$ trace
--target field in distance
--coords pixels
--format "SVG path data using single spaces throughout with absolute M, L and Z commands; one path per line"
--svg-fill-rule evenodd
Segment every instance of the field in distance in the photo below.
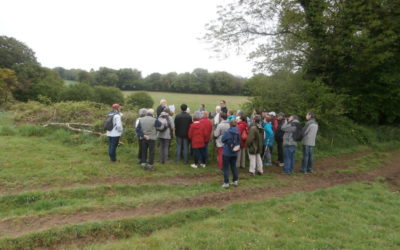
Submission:
M 215 95 L 195 94 L 182 93 L 160 92 L 145 91 L 154 99 L 154 109 L 158 106 L 161 99 L 165 99 L 168 101 L 168 105 L 174 104 L 178 111 L 180 106 L 183 102 L 188 105 L 191 111 L 198 110 L 200 104 L 205 104 L 206 110 L 211 111 L 215 111 L 215 106 L 219 105 L 219 100 L 225 100 L 228 108 L 236 110 L 240 108 L 240 106 L 248 101 L 248 97 L 246 96 Z M 123 91 L 124 95 L 126 96 L 137 91 Z

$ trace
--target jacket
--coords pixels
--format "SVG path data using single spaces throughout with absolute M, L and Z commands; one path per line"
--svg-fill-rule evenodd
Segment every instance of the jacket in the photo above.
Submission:
M 240 120 L 237 124 L 237 128 L 238 128 L 240 132 L 240 136 L 242 135 L 243 131 L 247 130 L 248 133 L 248 127 L 247 122 L 245 122 Z M 241 138 L 240 143 L 240 147 L 242 148 L 246 147 L 246 140 L 242 140 Z
M 249 154 L 261 154 L 263 146 L 263 141 L 262 134 L 260 134 L 259 129 L 257 125 L 252 125 L 249 130 L 248 136 L 246 142 Z
M 239 130 L 235 127 L 231 127 L 223 134 L 222 139 L 223 144 L 224 142 L 223 154 L 222 152 L 223 156 L 237 156 L 237 152 L 233 151 L 233 148 L 236 146 L 240 145 L 240 134 Z
M 174 122 L 172 118 L 166 113 L 164 112 L 163 111 L 158 119 L 160 121 L 161 125 L 161 127 L 168 127 L 163 131 L 157 131 L 157 136 L 158 138 L 167 139 L 171 139 L 173 135 L 171 134 L 174 128 Z M 163 119 L 163 115 L 165 115 L 168 117 L 164 118 Z
M 123 127 L 121 119 L 122 115 L 121 113 L 112 111 L 107 115 L 114 115 L 113 120 L 113 128 L 111 131 L 107 131 L 106 134 L 109 137 L 119 137 L 121 136 L 123 131 Z
M 205 136 L 206 138 L 204 127 L 199 121 L 194 121 L 190 126 L 188 136 L 191 141 L 192 148 L 201 148 L 205 147 Z
M 186 112 L 181 112 L 180 114 L 176 115 L 174 120 L 175 128 L 175 133 L 176 137 L 187 138 L 188 138 L 188 134 L 189 128 L 192 123 L 192 117 Z
M 210 140 L 213 128 L 213 124 L 212 123 L 207 117 L 204 117 L 199 120 L 200 124 L 204 127 L 205 137 L 205 142 L 209 142 Z
M 317 131 L 318 133 L 318 123 L 314 120 L 316 119 L 312 119 L 308 121 L 303 129 L 303 135 L 302 144 L 306 146 L 315 146 Z
M 157 138 L 157 134 L 156 127 L 160 127 L 162 125 L 161 124 L 157 119 L 150 115 L 147 115 L 147 116 L 140 118 L 140 120 L 138 125 L 136 128 L 136 133 L 139 137 L 143 137 L 144 135 L 148 136 L 150 140 L 156 140 Z
M 225 145 L 222 142 L 222 137 L 225 132 L 230 128 L 230 125 L 228 121 L 222 121 L 221 124 L 220 122 L 214 132 L 214 136 L 216 139 L 216 146 L 218 147 L 222 147 Z
M 293 132 L 295 132 L 297 128 L 295 124 L 293 123 L 299 123 L 299 121 L 297 120 L 295 120 L 289 123 L 283 124 L 281 129 L 284 133 L 283 140 L 283 146 L 297 146 L 297 142 L 293 139 Z
M 272 124 L 270 121 L 269 123 L 265 123 L 264 126 L 265 135 L 264 140 L 264 145 L 269 146 L 273 146 L 274 138 L 274 134 Z

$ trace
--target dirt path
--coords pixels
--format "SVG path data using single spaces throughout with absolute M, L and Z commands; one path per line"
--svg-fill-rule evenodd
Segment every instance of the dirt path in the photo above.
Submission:
M 396 151 L 386 161 L 383 167 L 366 172 L 353 174 L 337 173 L 332 169 L 346 169 L 353 159 L 363 156 L 366 154 L 346 155 L 342 157 L 328 158 L 318 162 L 318 172 L 314 174 L 288 176 L 280 174 L 280 168 L 274 167 L 267 170 L 274 172 L 274 177 L 281 179 L 286 185 L 279 187 L 264 187 L 244 189 L 233 189 L 229 192 L 217 193 L 210 193 L 184 199 L 163 201 L 164 202 L 157 201 L 157 204 L 148 204 L 127 210 L 99 210 L 87 212 L 81 212 L 65 215 L 52 215 L 36 216 L 14 219 L 0 221 L 0 237 L 9 236 L 17 236 L 29 233 L 35 231 L 39 231 L 55 227 L 87 222 L 119 219 L 147 215 L 153 215 L 169 213 L 176 210 L 198 208 L 200 207 L 211 206 L 222 208 L 230 203 L 246 201 L 254 201 L 261 200 L 272 197 L 278 197 L 297 192 L 308 192 L 333 186 L 349 184 L 355 182 L 372 181 L 379 177 L 384 177 L 390 183 L 394 185 L 393 188 L 399 191 L 400 163 L 400 152 Z M 205 175 L 208 178 L 222 178 L 213 176 Z

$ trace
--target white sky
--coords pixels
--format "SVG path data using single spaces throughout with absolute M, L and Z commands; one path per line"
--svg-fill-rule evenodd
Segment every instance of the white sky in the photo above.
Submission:
M 111 1 L 97 0 L 0 0 L 1 5 L 0 26 L 0 35 L 10 36 L 25 43 L 36 52 L 37 59 L 44 66 L 52 68 L 59 66 L 66 68 L 97 69 L 102 66 L 118 69 L 123 68 L 135 68 L 141 71 L 143 76 L 156 72 L 162 73 L 175 72 L 179 73 L 190 72 L 196 68 L 204 68 L 210 71 L 226 71 L 232 74 L 250 78 L 252 66 L 245 57 L 232 55 L 227 59 L 216 59 L 212 51 L 207 49 L 210 45 L 197 39 L 205 32 L 204 25 L 216 17 L 217 4 L 226 4 L 230 0 L 115 0 Z

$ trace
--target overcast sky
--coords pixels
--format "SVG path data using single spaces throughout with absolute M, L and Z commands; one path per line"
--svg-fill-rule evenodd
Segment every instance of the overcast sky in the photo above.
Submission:
M 10 36 L 25 43 L 36 52 L 37 59 L 44 66 L 52 68 L 58 66 L 66 68 L 97 69 L 102 66 L 118 69 L 123 68 L 135 68 L 142 71 L 143 77 L 154 72 L 164 73 L 173 72 L 190 72 L 196 68 L 204 68 L 210 71 L 226 71 L 235 75 L 248 77 L 252 75 L 251 70 L 252 66 L 245 57 L 232 55 L 227 59 L 222 60 L 216 58 L 212 51 L 208 49 L 209 45 L 197 39 L 205 32 L 204 26 L 209 20 L 216 18 L 217 4 L 226 4 L 230 0 L 89 0 L 2 0 L 1 4 L 0 27 L 0 35 Z

